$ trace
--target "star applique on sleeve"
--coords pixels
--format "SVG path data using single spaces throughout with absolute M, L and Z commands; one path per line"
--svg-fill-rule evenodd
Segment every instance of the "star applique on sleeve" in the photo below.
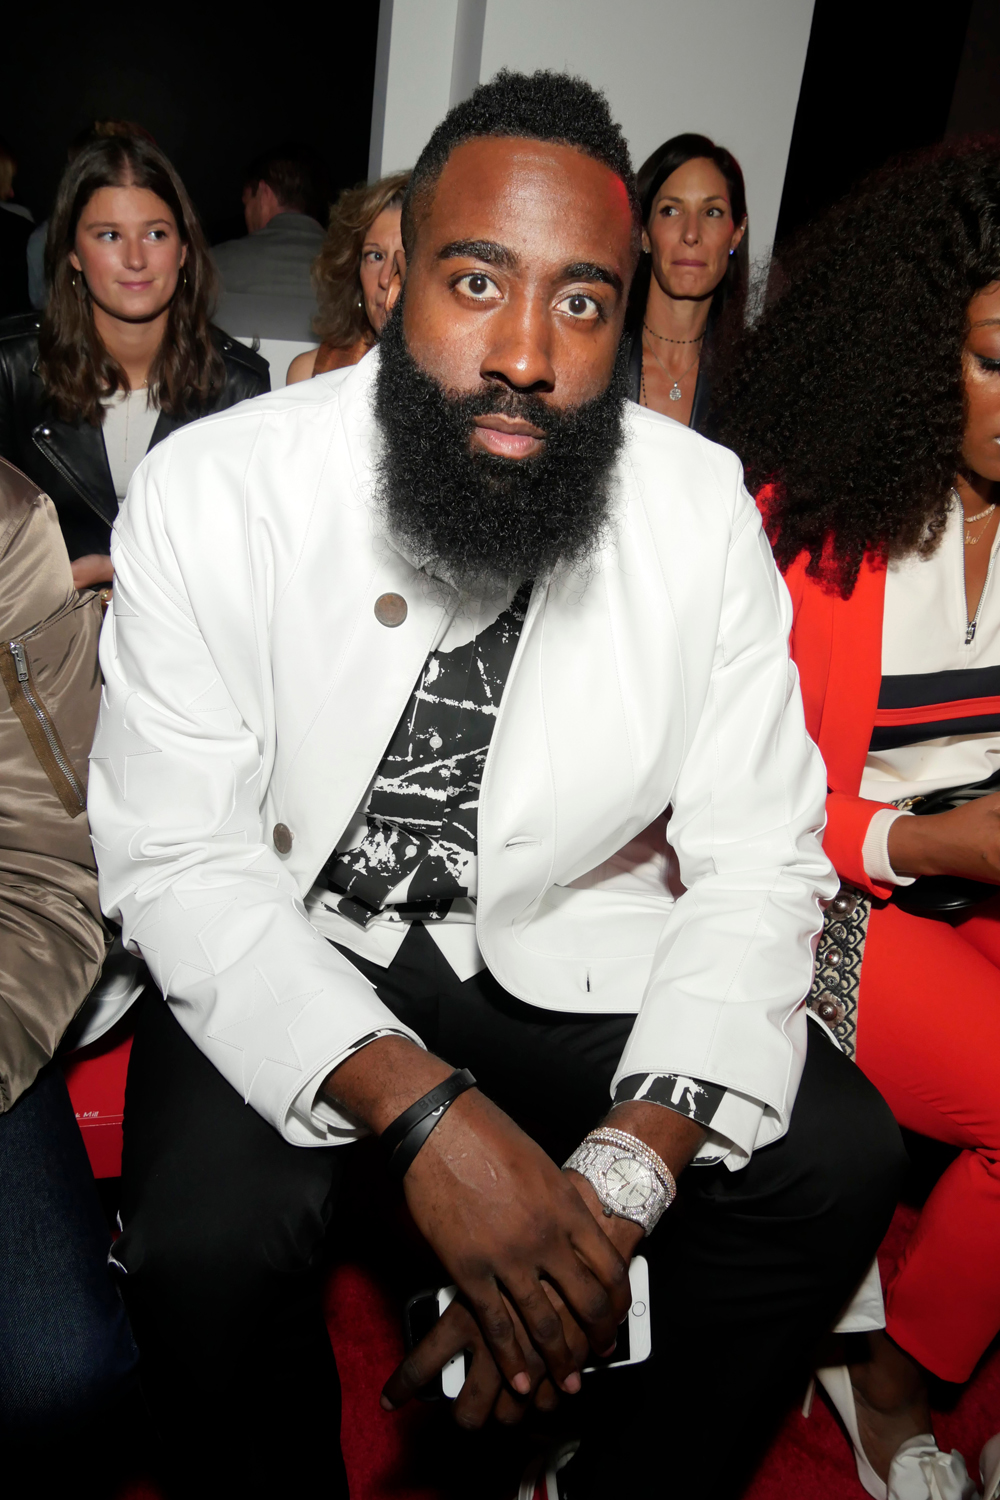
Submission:
M 206 975 L 215 974 L 215 969 L 200 936 L 224 911 L 235 904 L 234 898 L 199 903 L 194 909 L 183 907 L 171 888 L 153 903 L 140 925 L 131 932 L 129 941 L 138 943 L 164 994 L 168 993 L 174 972 L 182 964 Z
M 314 990 L 279 999 L 275 990 L 259 970 L 255 969 L 253 1005 L 249 1013 L 242 1019 L 209 1034 L 209 1039 L 240 1050 L 242 1054 L 242 1079 L 244 1100 L 248 1104 L 254 1082 L 266 1061 L 301 1072 L 303 1062 L 290 1031 L 291 1026 L 309 1005 L 322 991 Z
M 159 749 L 127 726 L 126 719 L 129 703 L 135 694 L 129 696 L 120 718 L 116 723 L 104 691 L 102 695 L 102 707 L 94 740 L 90 754 L 90 760 L 107 760 L 120 793 L 124 798 L 126 787 L 126 763 L 129 757 L 161 753 Z

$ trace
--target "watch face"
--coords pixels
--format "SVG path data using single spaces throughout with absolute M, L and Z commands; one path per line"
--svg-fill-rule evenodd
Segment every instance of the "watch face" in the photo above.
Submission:
M 606 1170 L 605 1179 L 608 1191 L 621 1207 L 638 1209 L 645 1205 L 654 1194 L 656 1185 L 652 1172 L 641 1162 L 629 1156 L 623 1156 L 616 1159 Z

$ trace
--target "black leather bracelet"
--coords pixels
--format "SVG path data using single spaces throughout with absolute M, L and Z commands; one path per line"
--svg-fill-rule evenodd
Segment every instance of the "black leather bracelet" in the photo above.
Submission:
M 382 1132 L 380 1139 L 390 1158 L 390 1169 L 401 1178 L 424 1143 L 450 1105 L 462 1094 L 476 1085 L 476 1080 L 468 1068 L 456 1071 L 408 1108 Z

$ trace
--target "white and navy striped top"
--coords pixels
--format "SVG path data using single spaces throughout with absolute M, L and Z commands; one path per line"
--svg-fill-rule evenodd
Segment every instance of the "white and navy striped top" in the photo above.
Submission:
M 960 502 L 955 502 L 939 545 L 927 559 L 915 555 L 888 565 L 882 637 L 882 677 L 877 714 L 860 787 L 861 797 L 893 803 L 941 789 L 984 779 L 1000 768 L 1000 579 L 997 575 L 1000 530 L 994 540 L 987 578 L 974 620 L 968 621 L 965 587 L 964 519 Z M 868 876 L 890 883 L 901 883 L 891 870 L 885 850 L 887 831 L 897 813 L 877 813 L 865 842 L 864 857 Z

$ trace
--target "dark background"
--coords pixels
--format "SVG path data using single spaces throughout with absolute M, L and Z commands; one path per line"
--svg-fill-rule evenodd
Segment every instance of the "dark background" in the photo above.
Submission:
M 841 197 L 857 180 L 899 152 L 969 133 L 1000 132 L 1000 0 L 954 0 L 933 7 L 874 0 L 817 0 L 788 161 L 776 238 L 777 242 Z
M 133 118 L 147 127 L 177 166 L 197 205 L 213 243 L 244 232 L 240 198 L 243 167 L 257 152 L 286 138 L 304 139 L 325 154 L 337 188 L 366 176 L 378 13 L 378 2 L 274 5 L 266 11 L 190 5 L 165 12 L 97 12 L 66 3 L 16 0 L 21 17 L 7 16 L 0 86 L 0 130 L 21 162 L 15 194 L 40 219 L 46 216 L 71 137 L 97 116 Z M 956 0 L 935 8 L 899 5 L 898 0 L 817 0 L 782 200 L 778 239 L 843 194 L 858 178 L 899 151 L 972 131 L 1000 130 L 1000 0 Z M 265 15 L 265 27 L 250 20 Z
M 8 140 L 20 164 L 14 194 L 39 220 L 47 216 L 70 139 L 96 117 L 123 117 L 144 124 L 174 163 L 193 198 L 212 242 L 245 233 L 241 202 L 242 171 L 255 154 L 288 138 L 306 140 L 324 153 L 338 188 L 366 178 L 378 16 L 377 0 L 351 4 L 276 3 L 265 7 L 189 3 L 164 9 L 130 6 L 84 7 L 57 0 L 14 0 L 6 8 L 0 88 L 0 134 Z

